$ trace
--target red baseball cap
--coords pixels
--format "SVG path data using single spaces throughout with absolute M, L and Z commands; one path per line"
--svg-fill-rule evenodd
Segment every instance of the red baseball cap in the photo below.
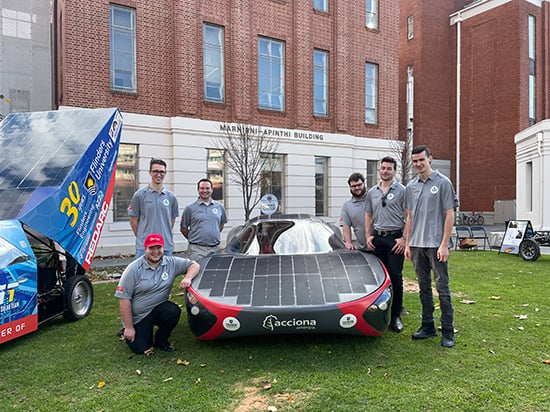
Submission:
M 144 247 L 147 248 L 160 245 L 160 246 L 164 246 L 164 242 L 163 237 L 159 234 L 151 234 L 146 237 L 144 244 Z

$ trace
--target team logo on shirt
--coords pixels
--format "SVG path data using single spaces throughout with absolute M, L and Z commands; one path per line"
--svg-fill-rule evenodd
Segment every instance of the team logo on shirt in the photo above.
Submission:
M 394 198 L 394 194 L 393 193 L 389 193 L 387 196 L 388 201 L 389 200 L 392 200 Z
M 170 203 L 168 199 L 164 199 L 163 202 L 163 203 L 165 206 L 169 206 Z
M 212 214 L 213 213 L 217 215 L 219 212 L 218 208 L 213 208 L 212 210 Z
M 436 194 L 437 194 L 439 190 L 437 186 L 432 186 L 430 190 L 431 193 L 435 195 Z
M 167 272 L 164 272 L 164 274 L 163 272 L 161 276 L 162 280 L 164 280 L 165 281 L 169 279 L 169 276 Z

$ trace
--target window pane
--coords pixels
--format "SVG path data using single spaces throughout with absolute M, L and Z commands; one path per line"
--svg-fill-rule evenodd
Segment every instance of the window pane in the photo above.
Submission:
M 313 81 L 314 99 L 314 114 L 316 115 L 327 116 L 327 111 L 328 81 L 328 68 L 327 64 L 328 60 L 327 58 L 328 52 L 318 50 L 314 50 L 314 77 Z
M 258 48 L 259 52 L 258 59 L 258 103 L 260 108 L 282 111 L 284 110 L 284 60 L 283 56 L 284 52 L 283 43 L 272 39 L 259 38 L 258 43 Z
M 314 9 L 324 11 L 328 11 L 328 0 L 314 0 Z
M 134 192 L 138 190 L 138 172 L 137 168 L 138 150 L 138 146 L 131 144 L 121 144 L 119 146 L 119 152 L 117 162 L 113 200 L 113 218 L 115 222 L 120 221 L 130 221 L 127 210 Z
M 373 29 L 377 29 L 378 27 L 378 0 L 366 0 L 366 27 Z
M 110 4 L 110 54 L 111 76 L 111 88 L 115 90 L 137 91 L 136 82 L 135 35 L 135 9 Z
M 315 157 L 315 210 L 316 216 L 328 216 L 328 158 L 324 157 Z
M 224 179 L 225 175 L 224 170 L 225 166 L 224 155 L 224 151 L 215 149 L 207 149 L 207 177 L 212 181 L 213 189 L 212 198 L 223 203 L 224 201 L 224 191 L 225 183 Z
M 374 64 L 367 63 L 365 67 L 365 119 L 366 123 L 374 124 L 377 123 L 377 91 L 378 87 L 377 82 L 378 75 L 377 74 L 378 66 Z
M 276 212 L 279 213 L 284 213 L 284 189 L 283 185 L 284 181 L 284 159 L 283 155 L 275 154 L 261 154 L 262 158 L 264 161 L 261 176 L 261 196 L 268 194 L 272 194 L 276 196 L 279 202 L 279 206 Z
M 204 99 L 209 101 L 224 102 L 224 61 L 223 38 L 223 28 L 204 23 L 203 30 L 203 59 L 204 93 Z

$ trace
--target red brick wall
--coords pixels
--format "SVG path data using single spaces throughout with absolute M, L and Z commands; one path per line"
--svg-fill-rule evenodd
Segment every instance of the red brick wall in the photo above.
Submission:
M 109 58 L 109 0 L 59 1 L 64 29 L 59 41 L 61 61 L 58 81 L 59 105 L 90 107 L 116 106 L 124 111 L 165 116 L 185 116 L 213 120 L 260 124 L 268 126 L 348 133 L 359 136 L 394 138 L 398 135 L 398 2 L 380 2 L 379 30 L 373 31 L 365 28 L 364 0 L 329 2 L 329 13 L 314 12 L 311 1 L 270 0 L 207 0 L 112 0 L 118 4 L 136 7 L 137 93 L 133 95 L 111 92 Z M 257 109 L 257 46 L 258 36 L 271 37 L 285 42 L 285 111 L 281 113 Z M 226 102 L 222 104 L 205 103 L 203 99 L 202 38 L 202 22 L 217 24 L 225 27 L 225 82 Z M 329 51 L 329 115 L 326 119 L 313 117 L 313 48 Z M 373 126 L 364 123 L 365 61 L 379 64 L 379 125 Z
M 537 18 L 537 87 L 536 108 L 538 121 L 549 116 L 548 103 L 548 7 L 546 3 L 540 8 L 524 0 L 514 0 L 462 22 L 461 99 L 460 197 L 462 210 L 492 211 L 496 200 L 515 200 L 515 152 L 514 135 L 529 126 L 528 109 L 528 42 L 527 19 L 530 13 Z M 453 178 L 456 165 L 456 25 L 450 26 L 449 15 L 474 2 L 462 0 L 456 1 L 453 8 L 445 9 L 442 2 L 435 0 L 405 0 L 401 2 L 400 44 L 400 129 L 403 135 L 406 125 L 406 106 L 405 97 L 407 64 L 413 64 L 415 85 L 414 116 L 415 144 L 428 144 L 437 159 L 450 159 Z M 414 15 L 414 39 L 407 42 L 407 15 Z

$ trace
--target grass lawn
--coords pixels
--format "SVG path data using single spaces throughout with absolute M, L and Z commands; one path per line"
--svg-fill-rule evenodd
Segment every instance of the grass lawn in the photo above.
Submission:
M 404 334 L 389 332 L 379 338 L 335 336 L 282 336 L 203 342 L 195 340 L 188 328 L 185 312 L 172 338 L 179 350 L 174 353 L 157 352 L 149 357 L 133 355 L 115 335 L 120 326 L 117 298 L 112 297 L 116 283 L 95 284 L 95 307 L 89 317 L 69 324 L 60 318 L 45 324 L 36 332 L 0 346 L 0 384 L 2 411 L 267 411 L 270 406 L 280 411 L 446 411 L 546 411 L 550 410 L 550 365 L 543 362 L 550 360 L 550 256 L 543 256 L 533 263 L 525 262 L 519 257 L 487 251 L 452 251 L 450 259 L 451 289 L 453 293 L 457 346 L 451 349 L 441 348 L 439 337 L 415 342 L 410 336 L 420 325 L 420 303 L 416 291 L 406 292 L 404 305 L 411 313 L 403 317 Z M 411 285 L 415 284 L 411 262 L 406 262 L 404 274 Z M 182 304 L 184 299 L 175 288 L 173 300 Z

